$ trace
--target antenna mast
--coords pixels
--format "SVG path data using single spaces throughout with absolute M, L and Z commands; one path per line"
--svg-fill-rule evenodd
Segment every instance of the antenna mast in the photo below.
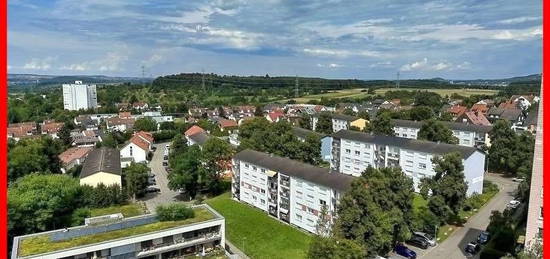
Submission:
M 397 71 L 397 77 L 396 84 L 396 88 L 399 88 L 400 86 L 400 73 L 401 72 Z
M 296 74 L 295 81 L 295 97 L 298 98 L 299 94 L 299 84 L 298 77 Z

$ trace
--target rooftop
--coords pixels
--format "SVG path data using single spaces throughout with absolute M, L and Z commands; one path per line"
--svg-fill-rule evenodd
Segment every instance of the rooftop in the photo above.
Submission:
M 206 132 L 201 132 L 188 136 L 188 138 L 189 138 L 195 142 L 200 145 L 204 144 L 210 137 Z
M 94 150 L 89 153 L 87 158 L 83 165 L 83 167 L 81 171 L 80 178 L 84 178 L 99 172 L 106 172 L 118 175 L 121 175 L 120 150 L 119 152 L 117 149 L 102 147 Z
M 355 177 L 331 171 L 330 169 L 317 167 L 312 165 L 287 158 L 273 155 L 249 149 L 247 149 L 237 153 L 234 157 L 235 160 L 243 161 L 267 168 L 268 169 L 305 180 L 310 182 L 319 184 L 324 186 L 343 191 L 348 189 Z
M 361 142 L 383 145 L 393 146 L 416 151 L 441 155 L 457 151 L 461 153 L 464 158 L 468 157 L 478 150 L 477 148 L 457 145 L 419 140 L 398 137 L 378 135 L 372 135 L 368 133 L 346 130 L 341 130 L 331 135 L 335 138 L 339 138 L 353 140 Z
M 85 225 L 66 229 L 62 229 L 16 237 L 14 240 L 18 246 L 17 252 L 19 257 L 43 254 L 63 250 L 74 249 L 80 247 L 121 240 L 170 229 L 179 228 L 184 226 L 221 218 L 223 217 L 207 205 L 199 205 L 192 208 L 195 212 L 195 216 L 189 219 L 174 221 L 157 221 L 155 214 L 149 214 L 126 218 L 116 221 L 110 221 L 103 225 Z M 104 231 L 108 228 L 113 230 Z
M 302 138 L 306 138 L 308 135 L 313 134 L 320 137 L 324 137 L 325 135 L 322 134 L 314 131 L 298 127 L 292 127 L 292 131 L 295 136 Z
M 191 127 L 186 131 L 185 131 L 184 135 L 186 136 L 190 136 L 198 133 L 204 132 L 205 130 L 198 126 L 195 125 Z
M 59 159 L 65 164 L 67 164 L 76 159 L 79 159 L 84 157 L 90 152 L 93 150 L 93 147 L 71 147 L 59 155 Z
M 452 130 L 456 130 L 467 131 L 482 133 L 487 133 L 492 130 L 492 126 L 487 126 L 470 124 L 457 122 L 440 121 Z M 394 126 L 402 127 L 421 128 L 423 121 L 403 120 L 398 119 L 394 119 L 391 121 Z

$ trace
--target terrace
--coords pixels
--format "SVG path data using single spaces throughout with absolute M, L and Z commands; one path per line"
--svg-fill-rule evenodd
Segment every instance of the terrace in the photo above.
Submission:
M 145 235 L 177 228 L 204 222 L 215 219 L 221 218 L 221 216 L 207 206 L 202 205 L 193 207 L 196 216 L 184 220 L 170 221 L 159 221 L 154 214 L 150 214 L 127 218 L 122 219 L 116 222 L 110 221 L 103 225 L 99 224 L 81 226 L 65 229 L 57 230 L 29 235 L 16 238 L 14 246 L 17 246 L 18 257 L 22 257 L 48 253 L 56 251 L 67 250 L 104 243 L 139 237 Z M 201 235 L 191 238 L 186 239 L 185 242 L 194 241 L 199 238 L 204 238 L 211 237 L 211 233 L 202 233 Z M 174 240 L 174 244 L 181 243 L 185 240 Z

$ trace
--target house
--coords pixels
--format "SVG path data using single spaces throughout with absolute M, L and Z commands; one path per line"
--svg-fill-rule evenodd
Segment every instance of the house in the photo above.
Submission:
M 445 111 L 449 113 L 452 115 L 453 119 L 454 120 L 455 120 L 459 117 L 465 112 L 467 111 L 467 107 L 459 105 L 454 105 L 452 106 Z
M 524 111 L 528 110 L 531 105 L 535 103 L 538 103 L 540 99 L 538 96 L 530 95 L 513 95 L 508 102 L 516 104 L 516 107 Z
M 146 103 L 142 102 L 135 102 L 132 104 L 132 108 L 139 111 L 147 110 L 149 107 L 150 106 Z
M 278 122 L 284 119 L 285 117 L 285 116 L 284 112 L 278 111 L 273 111 L 275 112 L 271 112 L 265 115 L 265 117 L 268 121 L 273 123 L 274 122 Z
M 128 130 L 132 130 L 135 122 L 135 119 L 131 117 L 124 116 L 123 118 L 119 117 L 110 118 L 106 120 L 106 125 L 108 130 L 112 131 L 117 130 L 115 131 L 120 131 L 122 132 Z
M 134 134 L 127 143 L 121 148 L 120 153 L 121 161 L 123 162 L 121 166 L 124 167 L 128 166 L 131 162 L 139 163 L 146 162 L 154 140 L 152 134 L 148 132 L 141 131 Z
M 262 108 L 263 112 L 267 113 L 277 111 L 282 111 L 284 110 L 284 106 L 280 104 L 267 104 Z
M 123 119 L 128 119 L 133 118 L 130 112 L 119 112 L 118 117 L 118 118 Z
M 130 109 L 130 104 L 125 102 L 121 102 L 123 103 L 117 103 L 116 106 L 117 107 L 119 111 L 126 111 Z
M 189 146 L 192 145 L 196 144 L 200 146 L 202 146 L 210 137 L 208 133 L 203 129 L 201 127 L 194 125 L 185 132 L 184 134 L 187 140 Z
M 85 185 L 96 186 L 101 183 L 107 186 L 114 185 L 122 186 L 121 173 L 120 152 L 116 149 L 104 147 L 97 149 L 95 149 L 89 153 L 85 161 L 84 161 L 80 176 L 80 185 Z
M 527 116 L 523 124 L 526 130 L 534 134 L 536 133 L 536 131 L 538 120 L 537 122 L 538 118 L 539 107 L 532 109 L 532 110 Z
M 59 130 L 63 127 L 64 123 L 58 122 L 56 122 L 52 120 L 45 120 L 41 125 L 41 132 L 43 135 L 47 135 L 46 134 L 52 137 L 53 138 L 58 138 L 58 134 Z
M 99 128 L 99 123 L 95 120 L 92 119 L 91 116 L 87 115 L 78 115 L 76 118 L 75 116 L 74 123 L 77 125 L 86 130 L 98 130 Z
M 36 122 L 23 122 L 21 123 L 17 123 L 9 124 L 7 130 L 8 139 L 9 138 L 11 138 L 17 141 L 23 138 L 33 137 L 34 135 L 36 138 L 37 130 L 37 126 Z
M 492 125 L 491 124 L 485 116 L 480 112 L 468 111 L 466 112 L 465 112 L 460 116 L 456 119 L 456 122 L 460 122 L 465 123 L 477 125 L 488 126 Z
M 512 124 L 511 128 L 515 130 L 517 127 L 522 128 L 525 117 L 522 110 L 518 108 L 509 108 L 511 109 L 498 107 L 493 107 L 491 108 L 490 108 L 487 114 L 487 118 L 491 123 L 495 123 L 496 121 L 500 119 L 508 121 Z
M 456 145 L 411 139 L 390 136 L 376 135 L 361 132 L 346 130 L 342 130 L 333 134 L 333 157 L 331 168 L 345 174 L 359 176 L 369 167 L 379 168 L 392 167 L 399 167 L 405 175 L 412 178 L 415 189 L 418 193 L 420 183 L 422 178 L 435 176 L 434 166 L 431 159 L 453 152 L 459 152 L 462 158 L 465 180 L 468 186 L 467 197 L 476 193 L 481 194 L 483 189 L 483 181 L 485 169 L 485 153 L 476 148 Z
M 472 105 L 472 107 L 470 109 L 471 112 L 475 112 L 484 115 L 486 115 L 489 109 L 489 107 L 485 104 L 479 103 L 479 102 L 477 103 Z
M 299 140 L 303 142 L 305 142 L 306 139 L 308 135 L 313 135 L 318 136 L 321 142 L 321 158 L 325 161 L 329 162 L 331 161 L 332 149 L 332 137 L 329 135 L 325 135 L 317 132 L 302 128 L 298 127 L 292 127 L 292 131 L 294 135 Z
M 290 159 L 248 149 L 237 153 L 233 158 L 232 197 L 236 200 L 257 208 L 285 223 L 293 225 L 312 233 L 316 233 L 316 228 L 322 208 L 326 208 L 328 218 L 330 222 L 334 219 L 339 199 L 350 187 L 355 177 L 332 171 L 327 168 L 322 168 Z
M 359 130 L 363 130 L 366 126 L 368 122 L 367 120 L 354 116 L 345 115 L 341 114 L 331 114 L 331 117 L 333 132 L 336 132 L 343 129 L 348 129 L 353 126 L 358 128 Z M 315 113 L 311 118 L 312 129 L 315 131 L 320 115 Z
M 233 120 L 223 119 L 219 119 L 217 122 L 218 126 L 222 132 L 227 131 L 231 133 L 231 131 L 239 127 L 238 126 L 237 122 Z
M 469 124 L 465 123 L 440 121 L 452 131 L 454 136 L 459 140 L 458 145 L 473 147 L 490 146 L 489 132 L 491 131 L 492 127 L 488 126 Z M 396 137 L 399 137 L 413 139 L 417 139 L 420 130 L 424 122 L 422 121 L 402 120 L 394 119 L 391 121 Z
M 64 173 L 74 167 L 78 165 L 81 165 L 85 160 L 87 156 L 93 149 L 93 147 L 72 147 L 63 152 L 58 156 L 62 164 L 62 170 Z
M 16 236 L 13 240 L 13 247 L 11 251 L 11 259 L 84 258 L 195 258 L 203 257 L 212 258 L 224 252 L 225 242 L 225 219 L 217 212 L 206 204 L 191 206 L 195 217 L 178 222 L 168 227 L 161 227 L 164 225 L 156 214 L 147 214 L 131 217 L 124 217 L 122 213 L 86 218 L 83 225 L 20 236 Z M 34 240 L 41 240 L 41 249 L 30 249 Z M 86 242 L 73 242 L 73 240 L 86 240 Z M 59 243 L 66 244 L 63 246 L 56 245 Z M 135 231 L 136 227 L 142 231 Z

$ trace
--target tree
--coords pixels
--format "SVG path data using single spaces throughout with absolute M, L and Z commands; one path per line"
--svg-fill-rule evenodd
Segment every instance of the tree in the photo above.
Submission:
M 21 140 L 12 147 L 10 149 L 8 153 L 8 181 L 14 181 L 19 177 L 35 172 L 50 173 L 60 173 L 61 163 L 58 156 L 63 149 L 61 142 L 50 137 L 43 137 L 39 139 L 27 139 Z
M 62 141 L 65 146 L 70 146 L 72 142 L 71 131 L 68 125 L 66 124 L 64 124 L 59 131 L 58 135 L 60 140 Z
M 412 179 L 403 174 L 399 168 L 388 168 L 376 169 L 369 167 L 362 175 L 353 181 L 350 188 L 341 199 L 338 209 L 338 216 L 333 231 L 337 237 L 355 241 L 367 250 L 369 256 L 380 254 L 385 254 L 391 250 L 397 241 L 402 241 L 410 239 L 410 226 L 413 215 L 412 206 L 414 191 Z
M 431 119 L 424 122 L 420 129 L 418 133 L 418 139 L 431 141 L 436 142 L 441 142 L 451 144 L 458 144 L 458 140 L 453 134 L 453 133 L 446 125 L 439 121 L 433 120 L 435 119 Z
M 312 130 L 311 129 L 311 116 L 306 113 L 305 113 L 301 115 L 299 122 L 299 127 L 306 129 Z
M 448 112 L 444 111 L 443 113 L 442 111 L 439 117 L 439 120 L 442 121 L 452 121 L 453 119 L 453 115 Z
M 308 251 L 307 258 L 314 259 L 362 259 L 367 257 L 365 249 L 354 241 L 340 238 L 330 237 L 318 237 L 320 236 L 314 238 L 313 242 L 312 242 Z
M 263 110 L 261 106 L 259 105 L 258 105 L 255 107 L 254 116 L 259 117 L 263 117 Z
M 217 179 L 222 172 L 227 169 L 227 165 L 230 164 L 231 159 L 234 153 L 234 150 L 231 145 L 227 142 L 218 138 L 212 137 L 205 142 L 202 147 L 202 160 L 204 165 L 214 173 L 213 177 Z
M 370 116 L 368 112 L 364 110 L 359 112 L 358 112 L 357 116 L 360 118 L 367 120 L 367 121 L 370 120 Z
M 388 112 L 382 112 L 377 115 L 375 119 L 371 121 L 367 127 L 365 127 L 365 130 L 374 134 L 392 136 L 395 134 L 393 128 L 390 115 Z
M 425 106 L 419 106 L 412 108 L 409 112 L 410 120 L 420 121 L 427 120 L 433 118 L 434 116 L 433 110 L 429 107 Z
M 107 147 L 113 148 L 117 148 L 118 144 L 117 140 L 116 139 L 113 135 L 114 134 L 110 132 L 104 135 L 106 136 L 104 137 L 102 142 L 102 146 Z
M 173 137 L 172 142 L 170 148 L 170 157 L 174 157 L 175 156 L 180 155 L 186 152 L 188 147 L 187 139 L 181 134 L 178 134 Z
M 430 107 L 435 110 L 438 110 L 442 105 L 443 104 L 442 99 L 440 95 L 436 93 L 427 91 L 417 91 L 415 95 L 415 106 L 425 106 Z
M 356 116 L 356 114 L 351 108 L 348 108 L 344 109 L 342 113 L 345 115 L 354 116 Z
M 157 124 L 153 119 L 146 117 L 138 119 L 137 119 L 134 124 L 134 125 L 133 129 L 136 131 L 148 131 L 146 132 L 156 131 L 157 129 Z
M 160 124 L 160 125 L 159 129 L 162 130 L 176 130 L 176 127 L 174 122 L 170 121 L 166 121 L 161 123 Z
M 159 221 L 173 221 L 182 220 L 190 218 L 194 218 L 195 214 L 194 210 L 185 205 L 181 203 L 172 203 L 165 205 L 160 205 L 156 207 L 156 215 Z
M 462 208 L 466 199 L 467 185 L 464 179 L 464 170 L 462 162 L 462 155 L 458 152 L 453 152 L 440 157 L 434 157 L 432 161 L 434 165 L 435 176 L 425 181 L 432 194 L 429 201 L 429 209 L 444 222 L 448 221 L 452 215 L 458 215 Z
M 322 207 L 318 217 L 318 220 L 316 224 L 316 234 L 320 236 L 325 237 L 329 236 L 332 226 L 332 215 L 330 215 L 326 205 L 322 206 Z
M 225 111 L 223 107 L 221 106 L 219 106 L 217 110 L 218 110 L 218 113 L 219 117 L 226 118 L 228 118 L 225 116 L 227 116 Z
M 148 184 L 148 176 L 149 168 L 145 164 L 141 163 L 136 163 L 132 162 L 130 165 L 123 170 L 124 181 L 124 185 L 127 193 L 135 202 L 136 196 L 144 193 L 144 191 Z
M 70 220 L 67 219 L 71 214 L 74 209 L 80 207 L 82 195 L 78 179 L 65 175 L 31 174 L 19 179 L 10 186 L 8 192 L 8 217 L 9 221 L 8 226 L 10 236 L 13 236 L 45 231 L 69 226 Z
M 317 118 L 316 129 L 314 129 L 318 132 L 326 134 L 332 134 L 333 132 L 332 122 L 332 118 L 331 114 L 327 112 L 322 112 Z
M 170 159 L 170 164 L 173 170 L 168 176 L 168 187 L 172 190 L 177 190 L 182 189 L 193 199 L 202 187 L 200 186 L 201 182 L 200 178 L 204 170 L 201 166 L 201 160 L 202 154 L 200 148 L 196 145 L 194 145 L 189 147 L 185 153 L 179 154 Z

